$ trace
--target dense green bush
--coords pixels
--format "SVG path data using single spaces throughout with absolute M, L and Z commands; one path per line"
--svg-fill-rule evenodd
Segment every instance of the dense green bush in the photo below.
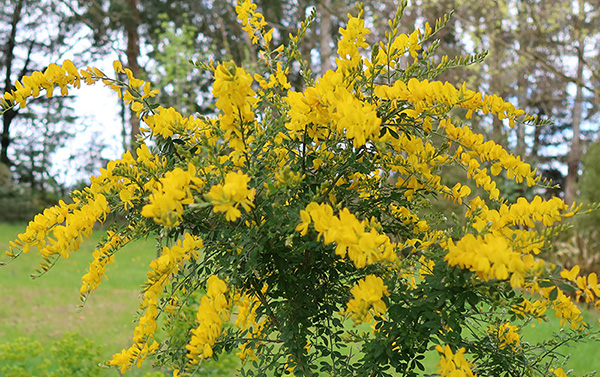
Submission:
M 56 204 L 59 200 L 59 196 L 51 192 L 38 192 L 24 185 L 19 185 L 13 181 L 11 172 L 7 166 L 0 163 L 0 222 L 8 222 L 29 221 L 36 215 L 48 207 Z
M 44 345 L 40 341 L 23 337 L 7 343 L 0 344 L 0 374 L 4 377 L 63 377 L 67 376 L 90 377 L 99 377 L 102 371 L 98 366 L 98 361 L 100 357 L 100 347 L 91 341 L 76 334 L 66 334 L 61 338 L 55 341 L 50 345 Z

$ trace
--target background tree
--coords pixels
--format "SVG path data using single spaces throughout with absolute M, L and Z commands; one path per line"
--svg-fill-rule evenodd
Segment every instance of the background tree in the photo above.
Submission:
M 51 1 L 38 1 L 24 0 L 8 1 L 1 2 L 0 17 L 0 32 L 2 43 L 3 56 L 0 62 L 0 67 L 4 71 L 3 82 L 3 89 L 8 92 L 14 89 L 13 83 L 35 70 L 41 70 L 52 61 L 60 58 L 65 52 L 70 50 L 75 40 L 68 38 L 74 32 L 75 26 L 71 23 L 69 11 L 58 3 Z M 18 120 L 20 111 L 17 107 L 9 110 L 3 114 L 3 125 L 0 144 L 0 162 L 10 166 L 11 162 L 9 150 L 11 143 L 11 129 Z M 30 116 L 35 112 L 31 112 L 28 116 Z
M 481 41 L 481 47 L 491 51 L 486 61 L 489 63 L 481 82 L 510 98 L 522 108 L 534 114 L 550 117 L 560 124 L 543 128 L 517 124 L 515 131 L 501 131 L 518 153 L 530 156 L 549 172 L 567 170 L 565 177 L 557 177 L 564 183 L 563 188 L 566 201 L 571 203 L 577 191 L 577 178 L 580 172 L 580 156 L 583 143 L 590 134 L 581 131 L 585 121 L 589 125 L 596 113 L 595 106 L 598 89 L 595 78 L 597 55 L 593 40 L 600 30 L 593 21 L 597 16 L 595 9 L 589 2 L 556 1 L 552 2 L 526 0 L 494 2 L 503 17 L 492 19 L 499 12 L 489 12 L 478 2 L 461 1 L 456 4 L 456 16 L 462 27 L 477 41 Z M 562 138 L 569 146 L 568 154 L 558 155 L 552 145 Z M 563 168 L 557 169 L 557 161 L 561 161 Z M 488 30 L 477 27 L 478 22 Z M 502 89 L 497 85 L 505 85 Z
M 57 181 L 52 166 L 54 155 L 69 139 L 72 132 L 68 131 L 73 115 L 69 97 L 58 96 L 54 98 L 39 98 L 27 108 L 17 106 L 9 108 L 2 116 L 3 124 L 0 139 L 0 161 L 10 169 L 13 184 L 3 187 L 0 194 L 5 214 L 12 220 L 27 220 L 41 208 L 55 203 L 59 196 L 65 194 L 63 184 Z M 63 60 L 66 54 L 79 64 L 86 53 L 79 53 L 77 46 L 83 37 L 69 9 L 59 2 L 45 1 L 16 0 L 0 2 L 0 29 L 2 57 L 0 61 L 0 71 L 4 90 L 11 91 L 15 89 L 14 83 L 36 70 L 43 71 L 54 61 Z

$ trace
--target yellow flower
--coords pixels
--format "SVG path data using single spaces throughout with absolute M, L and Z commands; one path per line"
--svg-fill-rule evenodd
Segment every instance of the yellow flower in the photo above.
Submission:
M 365 278 L 360 280 L 351 290 L 353 297 L 347 304 L 347 311 L 356 323 L 370 322 L 374 316 L 381 316 L 386 312 L 387 308 L 382 299 L 384 295 L 386 296 L 389 294 L 386 286 L 380 277 L 373 275 L 367 275 Z
M 562 368 L 556 368 L 558 369 L 551 368 L 550 367 L 549 372 L 553 373 L 556 377 L 567 377 L 567 375 Z
M 245 150 L 250 141 L 249 134 L 251 130 L 248 126 L 255 118 L 253 107 L 257 100 L 256 95 L 251 86 L 253 81 L 252 76 L 246 72 L 243 68 L 237 67 L 233 61 L 220 64 L 216 69 L 214 74 L 213 95 L 218 98 L 216 105 L 218 109 L 222 110 L 223 114 L 220 119 L 220 128 L 225 131 L 225 138 L 230 142 L 230 146 L 238 151 Z
M 255 188 L 249 189 L 247 184 L 252 180 L 248 176 L 241 172 L 229 172 L 225 178 L 225 183 L 213 186 L 205 196 L 214 206 L 213 210 L 215 213 L 220 212 L 225 212 L 226 219 L 233 222 L 241 216 L 241 212 L 238 207 L 241 205 L 248 213 L 254 206 L 253 202 L 255 194 Z
M 471 369 L 473 364 L 468 362 L 464 356 L 465 348 L 460 348 L 454 355 L 449 345 L 445 345 L 445 348 L 438 344 L 435 349 L 441 354 L 438 371 L 442 377 L 473 377 L 475 376 Z
M 336 243 L 335 253 L 343 258 L 347 255 L 357 268 L 362 268 L 368 265 L 382 261 L 392 261 L 396 259 L 395 248 L 387 235 L 379 233 L 374 227 L 376 223 L 370 224 L 366 221 L 360 221 L 346 208 L 339 212 L 339 216 L 334 216 L 332 206 L 312 202 L 300 213 L 302 221 L 295 229 L 305 235 L 312 220 L 313 227 L 319 234 L 319 238 L 323 235 L 323 241 L 326 245 Z M 365 231 L 365 227 L 371 227 L 370 231 Z
M 580 269 L 580 266 L 576 265 L 570 270 L 564 270 L 560 272 L 561 277 L 570 281 L 575 281 L 576 278 L 579 273 Z
M 207 294 L 201 300 L 196 316 L 199 326 L 192 330 L 192 336 L 186 348 L 189 351 L 187 355 L 191 364 L 197 364 L 203 359 L 210 358 L 214 355 L 212 347 L 216 342 L 221 333 L 224 321 L 228 318 L 229 314 L 230 302 L 226 297 L 227 289 L 226 283 L 213 274 L 207 281 Z
M 262 14 L 254 11 L 258 7 L 249 0 L 245 0 L 235 7 L 237 18 L 242 21 L 243 28 L 248 34 L 251 39 L 253 44 L 257 44 L 259 36 L 263 35 L 266 45 L 270 42 L 272 30 L 265 34 L 263 34 L 263 28 L 267 25 Z
M 190 163 L 187 170 L 176 168 L 166 173 L 159 181 L 159 185 L 149 197 L 149 203 L 142 208 L 141 215 L 148 218 L 153 218 L 156 223 L 161 224 L 169 228 L 178 225 L 183 215 L 184 206 L 193 203 L 192 189 L 198 189 L 204 185 L 203 181 L 196 176 L 196 167 Z
M 498 342 L 498 346 L 500 349 L 504 349 L 508 346 L 512 348 L 512 350 L 516 350 L 521 342 L 520 337 L 518 333 L 518 327 L 514 326 L 507 322 L 508 323 L 504 323 L 498 327 L 490 326 L 490 329 L 488 331 L 494 338 Z
M 370 30 L 364 27 L 364 20 L 360 14 L 359 17 L 355 17 L 348 15 L 349 19 L 346 28 L 338 28 L 342 38 L 339 40 L 337 52 L 340 59 L 336 59 L 338 66 L 341 70 L 348 70 L 357 66 L 361 59 L 358 48 L 367 48 L 368 46 L 365 36 L 370 34 Z

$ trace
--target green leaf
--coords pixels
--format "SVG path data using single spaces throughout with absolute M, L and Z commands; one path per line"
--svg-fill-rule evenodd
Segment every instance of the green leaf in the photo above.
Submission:
M 558 291 L 556 287 L 555 286 L 549 294 L 549 299 L 552 301 L 556 300 L 558 296 Z
M 540 282 L 539 281 L 538 285 L 543 288 L 554 287 L 557 285 L 553 282 L 548 280 L 545 280 Z

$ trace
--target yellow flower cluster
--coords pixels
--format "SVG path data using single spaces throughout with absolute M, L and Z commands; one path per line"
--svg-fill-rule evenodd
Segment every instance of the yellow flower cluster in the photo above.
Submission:
M 78 200 L 71 204 L 67 204 L 62 201 L 56 206 L 44 210 L 42 214 L 38 214 L 29 223 L 24 233 L 18 235 L 18 239 L 12 243 L 8 255 L 15 256 L 14 249 L 21 248 L 24 253 L 30 252 L 31 247 L 35 247 L 47 262 L 49 258 L 60 256 L 68 259 L 72 251 L 78 250 L 83 240 L 83 236 L 90 237 L 96 222 L 102 222 L 110 211 L 105 195 L 92 195 L 87 199 L 87 203 Z M 42 263 L 42 270 L 48 269 L 49 265 Z
M 20 81 L 15 81 L 15 90 L 4 93 L 3 99 L 0 102 L 4 110 L 13 107 L 16 103 L 23 109 L 26 105 L 27 98 L 37 98 L 40 94 L 40 90 L 45 90 L 48 98 L 52 97 L 54 88 L 59 85 L 61 91 L 61 95 L 65 96 L 68 95 L 68 85 L 79 89 L 82 76 L 70 60 L 65 60 L 61 66 L 54 64 L 50 64 L 43 73 L 39 71 L 35 71 L 29 76 L 24 76 Z
M 121 374 L 124 374 L 133 364 L 134 362 L 137 367 L 140 367 L 147 356 L 155 353 L 159 346 L 158 342 L 154 341 L 150 346 L 146 343 L 142 345 L 136 344 L 129 349 L 128 350 L 124 349 L 119 353 L 114 354 L 111 360 L 107 362 L 107 365 L 120 367 Z
M 295 92 L 289 92 L 285 100 L 290 106 L 289 115 L 290 119 L 286 126 L 292 138 L 299 139 L 304 138 L 305 134 L 317 143 L 331 137 L 331 132 L 336 131 L 338 135 L 343 135 L 351 140 L 355 148 L 361 147 L 369 141 L 378 140 L 380 131 L 381 119 L 377 118 L 376 106 L 357 98 L 346 86 L 343 81 L 343 77 L 340 71 L 329 71 L 317 81 L 314 87 L 307 88 L 303 93 Z
M 520 336 L 518 333 L 518 328 L 507 322 L 502 324 L 498 327 L 491 325 L 488 332 L 494 339 L 497 343 L 500 349 L 504 349 L 508 346 L 513 350 L 517 350 L 521 342 Z
M 202 297 L 201 302 L 196 317 L 199 324 L 197 328 L 192 330 L 192 336 L 189 343 L 186 347 L 188 351 L 188 356 L 191 364 L 198 364 L 203 358 L 209 358 L 213 356 L 213 351 L 212 347 L 221 334 L 223 323 L 229 316 L 229 309 L 231 305 L 226 296 L 228 290 L 225 282 L 214 275 L 208 277 L 206 295 Z
M 413 118 L 416 118 L 424 112 L 433 108 L 438 105 L 442 105 L 446 108 L 457 107 L 468 109 L 467 118 L 471 117 L 473 112 L 481 110 L 484 114 L 491 113 L 502 119 L 509 119 L 510 127 L 514 126 L 516 119 L 524 114 L 524 110 L 518 110 L 511 103 L 503 101 L 500 97 L 486 95 L 467 89 L 465 84 L 459 89 L 447 82 L 443 83 L 439 81 L 419 80 L 412 77 L 407 83 L 398 79 L 392 86 L 382 85 L 375 87 L 375 95 L 383 100 L 389 100 L 395 103 L 399 101 L 406 101 L 414 106 L 414 110 L 406 113 Z
M 414 59 L 418 59 L 418 51 L 422 49 L 422 47 L 419 43 L 419 39 L 421 35 L 421 31 L 417 29 L 409 35 L 401 33 L 395 36 L 389 47 L 382 42 L 381 41 L 379 51 L 374 63 L 384 65 L 390 64 L 390 68 L 395 68 L 397 60 L 408 52 Z M 397 33 L 397 29 L 393 31 Z M 427 22 L 426 26 L 429 26 Z
M 471 203 L 472 209 L 477 208 L 480 212 L 474 218 L 474 228 L 480 232 L 487 227 L 492 231 L 505 231 L 507 227 L 512 226 L 527 227 L 534 228 L 537 222 L 546 226 L 550 226 L 567 218 L 573 216 L 576 210 L 566 205 L 562 199 L 555 197 L 545 200 L 536 195 L 531 202 L 522 197 L 518 198 L 516 202 L 509 205 L 502 203 L 498 210 L 490 210 L 481 199 L 475 198 Z M 484 224 L 484 222 L 491 222 L 491 224 Z
M 230 172 L 226 175 L 224 184 L 214 185 L 206 195 L 206 197 L 214 206 L 213 210 L 215 213 L 220 212 L 225 212 L 226 219 L 233 222 L 241 216 L 240 205 L 248 212 L 254 207 L 255 188 L 249 189 L 248 184 L 251 178 L 239 171 L 236 172 Z
M 376 108 L 374 104 L 367 103 L 358 99 L 346 90 L 340 90 L 335 107 L 336 109 L 336 130 L 341 134 L 345 132 L 347 138 L 352 140 L 355 148 L 361 147 L 371 140 L 376 140 L 379 136 L 381 120 L 377 117 Z
M 567 280 L 575 283 L 578 289 L 575 293 L 578 301 L 583 297 L 586 303 L 592 303 L 595 301 L 596 308 L 600 309 L 600 285 L 598 281 L 598 276 L 594 271 L 587 276 L 578 276 L 581 268 L 576 264 L 571 270 L 563 270 L 560 276 Z
M 116 233 L 112 231 L 108 231 L 107 236 L 107 241 L 100 247 L 95 249 L 92 255 L 94 259 L 90 264 L 87 273 L 83 275 L 80 291 L 81 298 L 84 299 L 99 286 L 106 271 L 106 266 L 114 262 L 114 252 L 122 247 L 130 241 L 130 236 L 126 234 Z
M 283 70 L 281 62 L 277 62 L 276 66 L 275 71 L 271 73 L 268 81 L 262 76 L 258 74 L 254 74 L 254 78 L 260 86 L 264 90 L 272 89 L 277 87 L 283 90 L 288 90 L 291 86 L 287 78 L 289 71 L 289 67 Z M 263 95 L 265 94 L 263 91 Z
M 368 265 L 382 261 L 392 261 L 396 260 L 395 247 L 386 234 L 380 234 L 375 228 L 375 223 L 370 223 L 364 220 L 360 221 L 346 208 L 340 211 L 339 216 L 334 216 L 332 207 L 327 204 L 320 204 L 313 202 L 300 212 L 301 222 L 296 228 L 302 235 L 306 235 L 311 222 L 326 246 L 332 243 L 336 244 L 335 253 L 343 258 L 347 255 L 357 268 L 362 268 Z
M 541 318 L 545 313 L 547 309 L 547 300 L 537 300 L 533 301 L 533 302 L 526 298 L 523 298 L 521 303 L 511 308 L 512 311 L 520 318 L 528 317 L 537 318 L 539 322 L 541 322 Z
M 560 290 L 558 290 L 557 298 L 551 303 L 551 307 L 555 310 L 555 317 L 560 319 L 561 326 L 565 326 L 569 322 L 571 329 L 581 329 L 585 324 L 580 310 L 575 303 Z M 552 287 L 545 289 L 542 288 L 542 292 L 537 291 L 544 297 L 548 298 L 552 288 Z
M 572 216 L 575 210 L 571 209 L 559 198 L 552 198 L 544 201 L 538 195 L 530 202 L 521 197 L 516 203 L 509 205 L 501 204 L 498 210 L 490 210 L 478 196 L 469 203 L 471 207 L 466 216 L 472 216 L 472 227 L 479 232 L 488 232 L 484 235 L 467 234 L 455 243 L 450 239 L 447 244 L 448 254 L 444 257 L 448 264 L 467 268 L 476 273 L 478 277 L 484 280 L 494 279 L 505 280 L 510 278 L 510 282 L 513 287 L 522 287 L 525 282 L 525 278 L 528 273 L 541 270 L 543 266 L 543 261 L 535 260 L 534 255 L 539 253 L 544 244 L 544 238 L 534 230 L 529 230 L 524 227 L 534 228 L 536 222 L 541 223 L 545 226 L 550 226 L 566 217 Z
M 260 337 L 266 324 L 266 320 L 264 317 L 257 321 L 256 315 L 256 311 L 259 305 L 259 301 L 256 297 L 256 295 L 249 295 L 244 294 L 237 296 L 235 301 L 238 308 L 238 312 L 235 324 L 237 328 L 244 331 L 248 331 L 249 338 L 256 338 Z M 237 347 L 241 350 L 235 353 L 243 363 L 246 359 L 257 360 L 252 340 L 248 340 L 247 342 L 243 343 Z M 265 294 L 268 287 L 266 285 L 261 289 L 261 294 Z
M 375 87 L 375 95 L 382 100 L 389 100 L 395 103 L 402 101 L 406 101 L 414 106 L 414 110 L 404 112 L 413 118 L 417 118 L 423 112 L 439 104 L 445 105 L 449 107 L 455 106 L 461 103 L 460 96 L 461 92 L 448 82 L 444 83 L 439 81 L 419 80 L 415 78 L 411 78 L 407 83 L 401 80 L 396 80 L 392 86 L 386 85 L 382 85 Z
M 224 112 L 220 118 L 220 127 L 225 133 L 225 137 L 229 142 L 229 146 L 239 151 L 245 151 L 248 145 L 252 140 L 248 127 L 248 125 L 254 121 L 255 115 L 253 111 L 253 107 L 256 102 L 256 94 L 251 86 L 253 81 L 252 76 L 246 72 L 243 68 L 237 67 L 234 62 L 230 61 L 219 65 L 216 69 L 214 75 L 214 81 L 212 93 L 217 98 L 216 107 Z
M 345 28 L 340 27 L 339 32 L 342 36 L 338 43 L 337 53 L 339 57 L 336 61 L 339 70 L 344 71 L 355 68 L 359 65 L 361 58 L 359 48 L 366 48 L 369 46 L 366 42 L 365 36 L 370 34 L 370 30 L 364 27 L 364 19 L 362 19 L 362 10 L 358 17 L 355 17 L 349 14 L 348 22 Z
M 256 325 L 256 307 L 258 300 L 254 296 L 242 295 L 236 301 L 238 308 L 238 312 L 235 324 L 238 328 L 243 329 L 247 329 L 251 327 Z
M 460 127 L 454 126 L 449 119 L 440 121 L 440 128 L 443 128 L 449 138 L 457 141 L 463 146 L 469 150 L 469 153 L 463 153 L 463 147 L 458 147 L 455 156 L 467 166 L 469 175 L 474 177 L 477 185 L 490 192 L 498 192 L 494 184 L 492 188 L 486 187 L 493 183 L 487 174 L 485 169 L 479 169 L 479 163 L 474 160 L 473 151 L 482 162 L 488 161 L 493 163 L 490 170 L 493 175 L 498 175 L 504 168 L 506 171 L 507 178 L 513 180 L 518 183 L 525 181 L 529 187 L 534 185 L 539 178 L 536 173 L 529 164 L 523 162 L 520 157 L 516 157 L 512 155 L 499 145 L 492 141 L 484 142 L 483 136 L 476 134 L 469 128 L 464 126 Z M 498 197 L 497 194 L 490 197 L 494 199 Z
M 526 273 L 539 267 L 542 261 L 536 261 L 532 254 L 522 255 L 520 252 L 514 251 L 510 243 L 504 236 L 488 233 L 483 236 L 479 235 L 468 234 L 461 238 L 456 244 L 451 240 L 448 241 L 448 253 L 444 259 L 449 265 L 453 266 L 457 265 L 462 268 L 469 269 L 477 274 L 480 279 L 487 280 L 494 279 L 505 280 L 510 278 L 510 282 L 513 287 L 521 287 L 525 280 Z
M 554 310 L 556 318 L 560 319 L 561 326 L 565 326 L 568 323 L 571 328 L 575 330 L 581 330 L 587 326 L 583 319 L 581 311 L 571 298 L 564 294 L 562 290 L 546 279 L 535 279 L 527 283 L 522 287 L 526 291 L 541 296 L 542 300 L 535 300 L 533 303 L 524 297 L 520 304 L 512 308 L 512 311 L 520 317 L 529 316 L 538 319 L 541 323 L 541 318 L 549 307 Z M 546 284 L 541 288 L 542 283 Z
M 193 203 L 193 197 L 192 190 L 198 190 L 205 184 L 202 180 L 196 176 L 196 167 L 190 163 L 187 170 L 176 168 L 168 172 L 158 181 L 160 182 L 149 197 L 149 203 L 143 207 L 141 212 L 142 216 L 153 219 L 156 223 L 161 224 L 168 228 L 170 228 L 178 225 L 183 214 L 183 206 Z
M 187 133 L 194 134 L 198 133 L 202 134 L 202 130 L 208 128 L 202 121 L 191 116 L 185 118 L 172 107 L 168 108 L 159 107 L 155 109 L 153 114 L 148 116 L 144 117 L 144 122 L 149 128 L 149 130 L 144 128 L 140 130 L 143 132 L 149 131 L 151 135 L 155 136 L 159 135 L 164 138 L 171 137 L 176 134 L 183 135 Z
M 449 346 L 442 347 L 441 345 L 437 345 L 435 349 L 441 354 L 438 372 L 440 373 L 442 377 L 473 377 L 476 375 L 471 371 L 472 364 L 464 358 L 465 348 L 461 348 L 454 354 Z
M 165 286 L 178 271 L 189 261 L 198 257 L 198 251 L 204 247 L 201 239 L 186 233 L 181 240 L 170 248 L 164 246 L 161 256 L 151 262 L 147 280 L 140 305 L 140 309 L 143 314 L 134 330 L 132 347 L 125 349 L 118 353 L 106 364 L 120 367 L 122 372 L 128 369 L 134 364 L 140 366 L 144 359 L 158 349 L 158 344 L 153 338 L 157 328 L 157 320 L 159 312 L 159 298 Z
M 350 291 L 353 297 L 347 304 L 346 311 L 354 321 L 356 323 L 370 322 L 375 316 L 379 317 L 386 313 L 387 307 L 382 299 L 384 295 L 389 295 L 387 288 L 383 281 L 380 277 L 373 275 L 367 275 L 365 278 L 360 280 Z
M 391 145 L 396 154 L 384 156 L 385 168 L 395 172 L 399 173 L 396 181 L 395 186 L 404 190 L 404 196 L 411 202 L 414 198 L 414 194 L 421 189 L 428 189 L 434 191 L 446 193 L 450 193 L 453 191 L 441 183 L 441 177 L 439 174 L 439 169 L 447 160 L 443 157 L 437 155 L 435 146 L 431 143 L 420 138 L 409 135 L 403 132 L 399 132 L 397 137 L 393 137 L 387 134 L 383 139 L 391 144 Z
M 333 112 L 329 97 L 332 93 L 327 91 L 328 85 L 324 85 L 325 81 L 332 78 L 333 74 L 328 74 L 327 78 L 323 77 L 319 79 L 314 87 L 309 87 L 303 92 L 296 92 L 290 91 L 284 100 L 289 104 L 290 108 L 288 112 L 289 120 L 286 124 L 286 127 L 289 131 L 292 138 L 299 140 L 303 139 L 305 134 L 316 142 L 325 138 L 327 134 L 324 126 L 333 121 Z
M 17 104 L 23 109 L 26 105 L 27 98 L 37 98 L 40 94 L 40 90 L 45 90 L 48 98 L 54 96 L 54 88 L 58 86 L 63 96 L 68 95 L 68 86 L 79 88 L 82 80 L 89 86 L 100 80 L 108 87 L 115 91 L 138 115 L 144 106 L 144 99 L 158 95 L 158 90 L 152 90 L 150 84 L 134 77 L 130 69 L 123 69 L 120 62 L 115 61 L 113 65 L 116 72 L 124 72 L 128 77 L 129 85 L 107 77 L 100 69 L 88 67 L 84 70 L 79 71 L 70 60 L 65 60 L 62 65 L 51 64 L 42 72 L 37 70 L 28 76 L 24 76 L 20 81 L 15 81 L 15 90 L 5 93 L 0 102 L 3 112 Z M 125 87 L 125 93 L 121 92 Z
M 244 0 L 235 7 L 237 18 L 242 21 L 243 28 L 248 34 L 253 44 L 257 44 L 261 35 L 264 39 L 267 46 L 272 38 L 273 29 L 266 33 L 264 33 L 264 28 L 267 24 L 262 14 L 256 11 L 257 5 L 250 0 Z

